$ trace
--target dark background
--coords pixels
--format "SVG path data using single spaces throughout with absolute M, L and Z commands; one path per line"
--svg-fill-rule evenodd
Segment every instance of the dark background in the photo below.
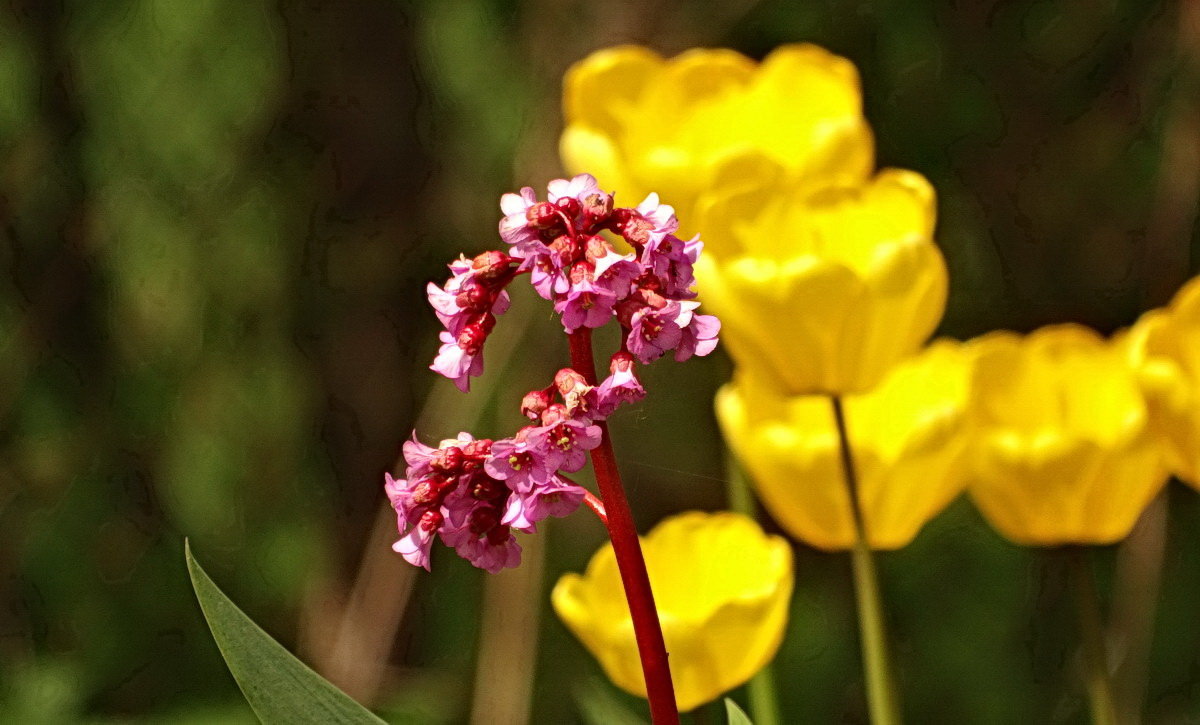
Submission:
M 815 41 L 858 65 L 881 165 L 918 169 L 939 191 L 938 239 L 951 267 L 951 295 L 942 333 L 960 337 L 1074 319 L 1110 332 L 1167 299 L 1193 269 L 1200 159 L 1200 10 L 1196 3 L 1072 0 L 1057 2 L 586 2 L 463 0 L 325 2 L 8 0 L 0 8 L 0 708 L 0 719 L 209 721 L 251 718 L 203 625 L 182 565 L 183 536 L 217 580 L 250 615 L 324 673 L 398 722 L 502 721 L 531 709 L 537 722 L 615 721 L 606 707 L 640 707 L 602 680 L 597 666 L 549 611 L 546 589 L 563 571 L 580 569 L 603 537 L 599 526 L 582 513 L 527 541 L 527 567 L 493 581 L 441 550 L 431 575 L 413 572 L 389 551 L 394 521 L 382 508 L 381 478 L 414 425 L 429 442 L 464 428 L 494 438 L 517 426 L 517 400 L 565 361 L 565 346 L 548 311 L 521 294 L 501 324 L 486 375 L 467 397 L 427 370 L 437 339 L 422 289 L 454 255 L 497 247 L 498 195 L 563 173 L 556 159 L 561 73 L 590 50 L 624 41 L 646 44 L 669 56 L 692 46 L 727 46 L 759 58 L 781 42 Z M 1082 722 L 1085 717 L 1069 591 L 1055 558 L 1004 543 L 960 500 L 905 550 L 882 555 L 882 573 L 906 714 L 912 722 Z M 1196 492 L 1174 483 L 1127 548 L 1098 553 L 1104 589 L 1115 579 L 1113 649 L 1126 702 L 1144 688 L 1148 721 L 1200 720 L 1200 525 Z M 675 510 L 725 507 L 725 473 L 709 403 L 729 364 L 719 356 L 677 367 L 663 362 L 647 376 L 651 400 L 614 421 L 617 445 L 642 529 Z M 848 561 L 798 545 L 794 615 L 776 669 L 786 722 L 865 722 Z M 1159 598 L 1155 591 L 1160 537 L 1166 536 Z M 1156 635 L 1145 634 L 1158 597 Z

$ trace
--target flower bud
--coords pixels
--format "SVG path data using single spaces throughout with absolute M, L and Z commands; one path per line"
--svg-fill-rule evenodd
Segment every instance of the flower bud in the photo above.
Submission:
M 443 514 L 436 510 L 430 510 L 423 513 L 417 525 L 422 529 L 430 532 L 435 531 L 440 528 L 444 520 Z
M 585 260 L 594 265 L 598 259 L 602 258 L 614 251 L 611 245 L 600 236 L 592 236 L 587 238 L 585 245 Z
M 630 353 L 626 351 L 619 351 L 610 358 L 610 372 L 614 374 L 620 372 L 627 372 L 633 369 L 634 365 L 634 356 Z
M 587 394 L 594 388 L 589 385 L 583 375 L 569 368 L 564 368 L 555 375 L 555 385 L 562 396 L 566 407 L 569 413 L 586 412 L 588 408 Z
M 583 282 L 587 282 L 593 280 L 594 266 L 586 261 L 581 261 L 574 264 L 570 269 L 568 275 L 569 280 L 573 285 Z
M 618 233 L 632 245 L 639 247 L 645 245 L 649 240 L 649 233 L 654 228 L 654 224 L 639 213 L 632 210 L 629 219 L 618 229 Z
M 431 505 L 438 502 L 444 489 L 444 482 L 439 483 L 436 479 L 428 478 L 420 481 L 412 488 L 411 495 L 413 503 L 420 505 Z
M 542 426 L 554 425 L 562 421 L 570 418 L 569 411 L 565 405 L 556 403 L 549 406 L 543 413 L 541 417 Z
M 613 201 L 612 196 L 608 194 L 597 193 L 587 196 L 583 201 L 582 206 L 584 213 L 597 222 L 605 220 L 612 211 L 613 207 Z
M 430 465 L 434 470 L 451 473 L 457 471 L 461 466 L 464 460 L 463 452 L 458 446 L 452 446 L 435 451 L 430 458 Z
M 466 353 L 470 355 L 478 354 L 488 334 L 484 329 L 480 320 L 465 326 L 456 339 L 457 345 Z
M 486 439 L 479 439 L 467 442 L 462 447 L 462 451 L 465 456 L 472 458 L 479 458 L 489 455 L 493 440 L 484 438 Z
M 550 393 L 546 390 L 536 390 L 528 393 L 524 396 L 521 402 L 521 413 L 531 420 L 537 420 L 546 409 L 553 401 Z
M 555 385 L 561 395 L 565 396 L 579 387 L 588 385 L 586 380 L 583 375 L 569 368 L 559 369 L 554 378 Z
M 548 202 L 538 202 L 529 207 L 526 211 L 526 218 L 529 224 L 535 228 L 540 229 L 548 229 L 559 223 L 561 220 L 557 211 L 553 205 Z
M 634 213 L 633 209 L 621 207 L 613 210 L 606 221 L 605 227 L 619 234 L 621 230 L 629 221 Z
M 502 252 L 493 250 L 478 255 L 472 261 L 472 266 L 475 270 L 477 279 L 484 281 L 491 281 L 496 279 L 509 271 L 514 258 Z
M 580 202 L 573 197 L 565 197 L 558 199 L 554 204 L 565 213 L 568 218 L 573 220 L 582 210 L 582 206 Z
M 579 244 L 574 239 L 567 235 L 560 235 L 549 243 L 548 246 L 559 262 L 561 266 L 566 266 L 573 262 L 579 255 L 580 249 Z
M 455 301 L 459 306 L 465 310 L 477 312 L 483 311 L 489 308 L 493 302 L 491 291 L 480 285 L 473 285 L 462 291 L 455 297 Z
M 476 322 L 483 331 L 485 335 L 490 333 L 494 328 L 497 320 L 496 316 L 486 311 L 477 318 Z

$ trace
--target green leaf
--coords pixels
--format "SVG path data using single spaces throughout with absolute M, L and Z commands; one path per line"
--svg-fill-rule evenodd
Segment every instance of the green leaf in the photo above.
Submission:
M 226 663 L 254 712 L 263 723 L 363 723 L 380 724 L 384 722 L 319 675 L 291 654 L 251 620 L 219 589 L 192 556 L 189 543 L 185 540 L 185 554 L 190 577 L 202 611 Z
M 752 722 L 745 712 L 731 699 L 727 697 L 724 701 L 725 703 L 728 721 L 728 725 L 752 725 Z
M 573 693 L 582 718 L 587 725 L 646 725 L 646 721 L 628 709 L 606 683 L 596 677 L 574 688 Z

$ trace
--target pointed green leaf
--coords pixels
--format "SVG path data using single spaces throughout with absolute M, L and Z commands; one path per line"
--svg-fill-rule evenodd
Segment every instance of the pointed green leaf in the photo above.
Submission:
M 206 620 L 227 665 L 256 715 L 267 725 L 278 723 L 368 723 L 379 725 L 382 721 L 296 658 L 245 615 L 214 583 L 192 556 L 189 543 L 185 541 L 185 555 L 192 584 Z
M 727 697 L 724 701 L 725 703 L 728 721 L 728 725 L 752 725 L 752 722 L 746 713 L 731 699 Z

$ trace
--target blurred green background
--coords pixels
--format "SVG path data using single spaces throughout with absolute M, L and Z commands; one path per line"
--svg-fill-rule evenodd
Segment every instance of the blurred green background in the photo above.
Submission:
M 497 247 L 498 195 L 558 176 L 559 82 L 565 67 L 597 47 L 637 41 L 670 55 L 696 45 L 732 47 L 758 58 L 782 42 L 815 41 L 858 64 L 881 164 L 924 172 L 940 192 L 939 240 L 951 268 L 951 297 L 942 333 L 958 336 L 1074 319 L 1111 332 L 1167 298 L 1192 271 L 1200 177 L 1200 9 L 1197 4 L 1116 0 L 958 2 L 453 0 L 328 2 L 11 0 L 0 7 L 0 687 L 0 721 L 251 721 L 202 621 L 183 568 L 182 537 L 236 602 L 306 661 L 397 722 L 507 721 L 614 722 L 613 708 L 641 708 L 602 680 L 598 667 L 549 612 L 545 586 L 585 563 L 604 533 L 585 513 L 554 524 L 527 545 L 527 567 L 492 580 L 441 550 L 430 576 L 395 558 L 380 480 L 414 425 L 430 441 L 464 428 L 495 437 L 517 426 L 516 401 L 565 361 L 565 346 L 548 311 L 522 295 L 503 321 L 511 350 L 491 349 L 488 373 L 468 400 L 427 370 L 437 333 L 422 290 L 454 255 Z M 880 558 L 906 714 L 911 722 L 1083 722 L 1086 716 L 1066 580 L 1054 560 L 1003 542 L 960 500 L 907 548 Z M 1150 722 L 1200 721 L 1200 499 L 1175 483 L 1128 547 L 1100 552 L 1102 583 L 1113 582 L 1114 656 Z M 730 366 L 719 356 L 678 367 L 664 362 L 648 372 L 649 401 L 614 421 L 618 449 L 642 530 L 675 510 L 725 507 L 725 472 L 709 400 Z M 865 722 L 848 560 L 798 546 L 794 615 L 776 669 L 786 722 Z M 1166 532 L 1160 593 L 1154 552 Z M 1157 598 L 1157 630 L 1145 634 Z

